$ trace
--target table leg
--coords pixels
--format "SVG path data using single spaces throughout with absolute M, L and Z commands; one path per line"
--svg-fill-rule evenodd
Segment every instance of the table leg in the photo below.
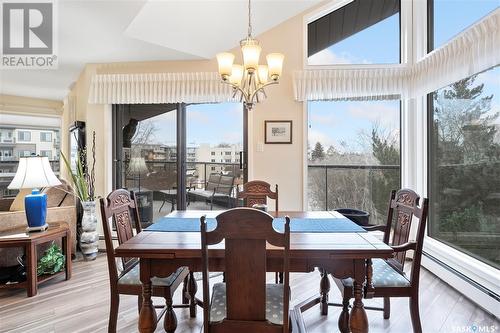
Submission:
M 68 232 L 62 239 L 63 246 L 64 252 L 66 258 L 65 269 L 65 275 L 67 281 L 71 278 L 71 267 L 72 263 L 71 258 L 72 252 L 71 248 L 72 246 L 71 244 L 72 242 L 70 233 Z
M 140 278 L 142 285 L 142 306 L 140 311 L 138 327 L 140 333 L 153 333 L 156 329 L 157 321 L 157 317 L 155 309 L 153 305 L 151 297 L 152 291 L 152 287 L 150 269 L 150 260 L 146 259 L 140 259 Z
M 330 290 L 330 282 L 328 277 L 328 273 L 325 269 L 321 268 L 320 269 L 321 276 L 320 285 L 320 310 L 322 315 L 327 315 L 328 313 L 328 301 L 329 297 L 328 294 Z
M 197 290 L 197 283 L 194 277 L 194 273 L 190 270 L 189 277 L 188 288 L 188 292 L 190 299 L 190 307 L 189 305 L 190 311 L 190 317 L 192 318 L 196 318 L 197 306 L 196 294 Z
M 349 324 L 352 333 L 367 333 L 369 332 L 367 315 L 362 301 L 363 295 L 363 285 L 365 281 L 366 272 L 365 269 L 365 260 L 356 260 L 355 265 L 355 270 L 353 280 L 353 285 L 354 301 L 353 306 L 350 313 Z
M 26 257 L 26 263 L 27 293 L 28 297 L 36 296 L 37 292 L 37 261 L 36 244 L 30 243 L 25 247 Z

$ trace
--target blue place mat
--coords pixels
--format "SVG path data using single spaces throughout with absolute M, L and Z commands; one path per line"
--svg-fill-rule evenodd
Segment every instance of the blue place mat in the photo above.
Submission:
M 290 226 L 291 232 L 326 233 L 349 233 L 366 232 L 363 228 L 346 218 L 291 218 Z M 170 232 L 196 232 L 200 231 L 200 222 L 199 218 L 189 218 L 163 217 L 158 219 L 155 223 L 145 229 L 147 231 Z M 273 222 L 273 227 L 280 232 L 284 231 L 285 218 L 275 218 Z M 215 218 L 206 218 L 207 230 L 211 230 L 215 229 L 217 223 Z

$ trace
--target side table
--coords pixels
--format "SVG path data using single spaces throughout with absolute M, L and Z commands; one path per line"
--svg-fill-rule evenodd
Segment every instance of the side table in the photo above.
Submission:
M 67 223 L 62 222 L 49 223 L 48 229 L 42 232 L 36 232 L 26 233 L 26 228 L 19 228 L 6 231 L 0 233 L 0 248 L 19 247 L 24 248 L 26 258 L 25 262 L 26 266 L 26 281 L 18 283 L 0 285 L 0 289 L 13 288 L 26 288 L 28 297 L 36 296 L 38 284 L 51 279 L 64 273 L 67 281 L 71 278 L 71 232 Z M 66 259 L 65 270 L 52 275 L 47 275 L 37 276 L 37 265 L 38 261 L 37 254 L 37 245 L 49 242 L 58 239 L 62 239 L 62 250 Z

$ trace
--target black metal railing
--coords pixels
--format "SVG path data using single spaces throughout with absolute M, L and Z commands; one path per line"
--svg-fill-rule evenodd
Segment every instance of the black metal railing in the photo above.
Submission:
M 375 221 L 378 217 L 372 211 L 386 206 L 391 188 L 400 188 L 400 165 L 365 165 L 343 164 L 319 164 L 317 165 L 308 165 L 308 210 L 329 210 L 339 208 L 352 208 L 370 211 Z

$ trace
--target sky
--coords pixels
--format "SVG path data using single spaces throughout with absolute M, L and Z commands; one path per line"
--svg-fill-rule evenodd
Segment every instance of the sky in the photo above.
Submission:
M 219 104 L 206 104 L 188 105 L 186 121 L 187 127 L 187 141 L 188 145 L 198 145 L 204 143 L 215 145 L 220 143 L 241 144 L 243 139 L 243 106 L 239 103 L 221 103 Z M 153 123 L 155 128 L 154 137 L 151 141 L 155 143 L 175 145 L 176 139 L 176 112 L 169 112 L 146 120 Z

